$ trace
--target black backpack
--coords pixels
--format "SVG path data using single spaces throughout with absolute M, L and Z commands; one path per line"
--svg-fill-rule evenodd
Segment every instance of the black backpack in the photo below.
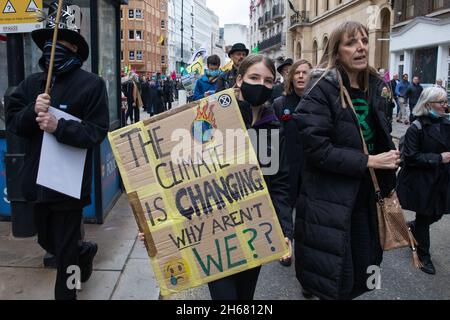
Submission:
M 404 160 L 404 145 L 405 135 L 402 136 L 399 142 L 399 150 L 401 154 L 401 165 L 399 166 L 403 166 Z M 416 126 L 420 132 L 422 129 L 422 125 L 419 120 L 416 119 L 410 124 Z

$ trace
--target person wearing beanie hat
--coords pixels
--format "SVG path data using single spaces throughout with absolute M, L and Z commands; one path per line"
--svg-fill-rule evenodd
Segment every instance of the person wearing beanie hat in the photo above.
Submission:
M 92 274 L 94 256 L 97 251 L 97 244 L 90 242 L 81 242 L 80 226 L 83 208 L 92 202 L 90 198 L 92 179 L 92 155 L 94 147 L 98 146 L 105 138 L 109 128 L 108 97 L 104 81 L 96 75 L 80 69 L 89 56 L 89 46 L 79 32 L 81 16 L 80 8 L 64 1 L 61 10 L 61 20 L 58 25 L 59 29 L 55 52 L 53 69 L 49 94 L 45 93 L 46 80 L 49 67 L 58 7 L 58 2 L 52 2 L 49 7 L 48 15 L 42 18 L 46 21 L 46 28 L 32 31 L 32 39 L 43 53 L 38 63 L 43 72 L 30 75 L 17 87 L 10 97 L 7 107 L 7 130 L 27 140 L 26 158 L 20 174 L 23 178 L 22 190 L 26 200 L 33 204 L 39 244 L 48 252 L 56 257 L 57 271 L 54 293 L 57 300 L 76 300 L 76 285 L 69 285 L 74 274 L 73 266 L 79 266 L 80 282 L 86 282 Z M 44 133 L 50 134 L 60 143 L 74 148 L 87 149 L 80 199 L 74 198 L 37 184 L 38 166 Z M 50 106 L 76 117 L 82 121 L 58 119 L 49 111 Z

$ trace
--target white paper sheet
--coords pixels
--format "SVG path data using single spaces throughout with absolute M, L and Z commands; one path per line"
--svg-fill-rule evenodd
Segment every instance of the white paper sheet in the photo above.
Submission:
M 87 149 L 83 149 L 77 148 L 60 143 L 56 139 L 53 134 L 44 133 L 37 177 L 37 184 L 70 196 L 79 199 L 81 195 L 81 188 L 86 157 Z M 67 120 L 73 120 L 81 122 L 81 120 L 56 108 L 50 107 L 49 111 L 58 119 L 63 118 Z

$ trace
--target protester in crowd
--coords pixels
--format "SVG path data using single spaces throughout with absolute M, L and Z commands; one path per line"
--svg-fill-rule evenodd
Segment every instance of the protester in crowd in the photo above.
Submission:
M 376 203 L 374 188 L 368 168 L 374 168 L 379 181 L 383 198 L 395 188 L 395 170 L 401 160 L 388 131 L 385 111 L 388 101 L 381 95 L 385 84 L 376 71 L 368 65 L 369 53 L 368 30 L 359 22 L 348 21 L 336 27 L 331 36 L 319 69 L 311 72 L 309 84 L 294 116 L 301 131 L 305 159 L 300 196 L 297 203 L 295 230 L 295 247 L 298 266 L 296 273 L 303 288 L 322 299 L 352 299 L 367 291 L 368 267 L 381 264 L 382 252 L 378 232 Z M 361 129 L 370 154 L 365 155 Z
M 390 82 L 390 87 L 396 106 L 396 114 L 398 115 L 400 111 L 400 109 L 397 92 L 397 86 L 398 86 L 400 82 L 398 78 L 398 73 L 394 73 L 393 78 Z
M 236 81 L 237 73 L 241 63 L 248 55 L 249 51 L 244 44 L 240 43 L 235 43 L 232 47 L 228 54 L 229 58 L 233 61 L 233 65 L 232 69 L 222 74 L 219 78 L 217 82 L 216 91 L 217 92 L 234 87 Z
M 273 103 L 275 99 L 282 96 L 284 92 L 285 88 L 285 84 L 286 78 L 288 75 L 291 67 L 293 63 L 292 59 L 289 58 L 283 61 L 282 61 L 280 65 L 278 66 L 277 71 L 281 76 L 282 77 L 282 81 L 281 81 L 274 86 L 272 97 L 271 96 L 270 102 Z
M 151 103 L 150 98 L 150 85 L 148 80 L 144 75 L 142 78 L 142 83 L 140 84 L 141 92 L 141 97 L 143 105 L 143 109 L 146 110 L 150 107 Z
M 275 66 L 270 59 L 262 55 L 253 55 L 244 59 L 237 73 L 236 84 L 239 89 L 238 103 L 246 128 L 255 130 L 258 141 L 260 132 L 280 130 L 281 126 L 268 101 L 271 96 L 276 74 Z M 274 144 L 279 143 L 279 169 L 275 175 L 265 175 L 264 178 L 276 212 L 290 252 L 284 259 L 291 258 L 292 247 L 291 243 L 293 231 L 292 215 L 289 203 L 289 182 L 285 151 L 285 142 L 282 134 L 280 141 L 271 141 L 271 132 L 264 136 L 268 138 L 267 145 L 268 150 L 262 153 L 270 154 Z M 208 283 L 212 300 L 249 300 L 253 299 L 259 274 L 261 267 L 257 267 Z M 144 235 L 139 233 L 140 240 L 144 240 Z M 268 164 L 260 164 L 262 168 Z
M 406 91 L 405 96 L 408 101 L 410 110 L 410 116 L 409 118 L 410 124 L 414 119 L 413 111 L 423 90 L 423 88 L 420 84 L 420 80 L 418 76 L 414 76 L 412 84 L 410 85 Z
M 287 148 L 285 148 L 287 160 L 289 167 L 289 193 L 291 212 L 294 209 L 298 194 L 299 187 L 301 183 L 301 178 L 300 174 L 302 169 L 303 159 L 302 152 L 303 148 L 298 130 L 295 122 L 292 116 L 302 97 L 305 88 L 308 82 L 308 76 L 312 66 L 309 61 L 303 59 L 294 63 L 285 78 L 285 88 L 284 95 L 276 99 L 273 105 L 274 112 L 281 123 L 283 127 L 283 134 L 286 142 Z M 281 259 L 280 263 L 285 266 L 291 266 L 291 259 Z
M 139 78 L 136 73 L 131 73 L 128 80 L 122 85 L 122 89 L 127 99 L 128 106 L 126 114 L 126 121 L 128 124 L 128 118 L 130 118 L 130 124 L 135 123 L 140 121 L 140 112 L 139 108 L 144 106 L 138 87 L 139 83 Z
M 96 243 L 88 242 L 78 243 L 82 239 L 80 227 L 83 208 L 91 202 L 90 196 L 92 181 L 92 152 L 105 138 L 109 128 L 108 98 L 105 83 L 100 77 L 81 68 L 89 55 L 89 45 L 77 30 L 81 21 L 72 20 L 68 23 L 71 16 L 63 14 L 55 50 L 55 56 L 50 94 L 44 93 L 52 48 L 53 24 L 47 23 L 46 28 L 33 31 L 31 35 L 38 48 L 43 52 L 38 64 L 44 72 L 30 75 L 15 90 L 8 101 L 7 127 L 10 132 L 28 140 L 25 162 L 19 175 L 23 177 L 22 191 L 26 200 L 34 204 L 34 219 L 38 236 L 38 243 L 48 252 L 56 256 L 57 269 L 55 287 L 55 298 L 59 300 L 69 300 L 76 299 L 76 289 L 68 286 L 72 273 L 68 268 L 72 266 L 79 266 L 81 273 L 81 282 L 86 282 L 92 274 L 93 260 L 98 248 Z M 57 142 L 74 148 L 87 149 L 80 199 L 74 198 L 39 185 L 36 182 L 44 132 L 53 136 Z M 49 110 L 50 106 L 79 118 L 81 122 L 56 118 Z M 51 2 L 48 15 L 55 19 L 58 6 L 58 2 Z M 71 12 L 67 3 L 63 2 L 62 12 Z
M 416 212 L 415 220 L 409 223 L 414 236 L 418 243 L 417 253 L 423 266 L 421 270 L 426 273 L 434 275 L 436 271 L 431 259 L 430 250 L 430 225 L 440 220 L 444 214 L 450 214 L 450 121 L 445 118 L 445 111 L 448 107 L 447 94 L 445 90 L 435 87 L 431 87 L 423 90 L 414 110 L 414 114 L 417 118 L 407 130 L 402 149 L 402 156 L 403 164 L 398 176 L 397 192 L 402 208 Z
M 404 122 L 405 124 L 409 124 L 408 118 L 407 114 L 408 100 L 406 96 L 406 92 L 410 85 L 409 81 L 408 80 L 408 74 L 404 74 L 402 80 L 397 86 L 396 91 L 396 95 L 397 95 L 400 108 L 400 112 L 397 115 L 397 122 L 401 123 L 403 122 L 403 118 L 405 118 Z
M 164 109 L 167 110 L 171 110 L 172 108 L 172 104 L 174 101 L 174 93 L 173 82 L 168 78 L 166 78 L 163 85 L 163 91 L 164 105 Z
M 174 86 L 175 100 L 179 101 L 179 95 L 178 97 L 179 91 L 179 89 L 180 91 L 182 87 L 178 78 L 177 80 L 176 78 Z
M 151 116 L 164 112 L 163 91 L 163 89 L 157 86 L 156 81 L 152 79 L 152 80 L 149 81 L 148 98 L 147 97 L 148 101 L 147 113 Z
M 437 79 L 436 82 L 435 87 L 442 88 L 440 89 L 446 90 L 444 86 L 443 85 L 443 80 L 441 79 Z
M 199 100 L 210 95 L 215 93 L 216 89 L 217 81 L 221 74 L 220 67 L 221 62 L 219 56 L 215 55 L 212 55 L 207 58 L 207 69 L 205 70 L 205 74 L 201 78 L 197 80 L 194 91 L 194 100 Z

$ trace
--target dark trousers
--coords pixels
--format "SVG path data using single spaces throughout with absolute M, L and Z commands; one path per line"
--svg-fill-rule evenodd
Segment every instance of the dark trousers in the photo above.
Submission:
M 34 210 L 34 216 L 38 237 L 38 242 L 42 248 L 56 257 L 57 273 L 55 287 L 55 300 L 71 300 L 76 299 L 76 289 L 69 289 L 67 285 L 67 280 L 72 274 L 67 273 L 68 266 L 79 265 L 79 258 L 80 252 L 79 241 L 81 238 L 80 225 L 82 217 L 82 207 L 73 209 L 67 208 L 56 208 L 48 203 L 42 204 L 36 204 Z
M 140 120 L 140 108 L 138 107 L 133 107 L 134 115 L 134 119 L 135 123 L 139 122 Z
M 121 111 L 121 127 L 125 127 L 127 124 L 127 112 L 123 111 Z
M 442 218 L 442 215 L 430 215 L 416 214 L 416 218 L 414 224 L 414 236 L 418 244 L 417 252 L 420 260 L 425 261 L 429 260 L 431 258 L 429 250 L 430 250 L 430 225 L 438 221 Z
M 256 287 L 257 282 L 261 267 L 256 267 L 212 282 L 208 283 L 210 293 L 212 300 L 253 300 L 253 298 Z
M 165 108 L 166 112 L 167 110 L 171 110 L 172 106 L 172 102 L 168 101 L 166 101 L 165 104 Z
M 125 123 L 127 123 L 128 119 L 129 118 L 130 118 L 130 122 L 131 124 L 134 123 L 133 118 L 133 110 L 135 108 L 129 105 L 128 106 L 126 113 L 125 119 Z

